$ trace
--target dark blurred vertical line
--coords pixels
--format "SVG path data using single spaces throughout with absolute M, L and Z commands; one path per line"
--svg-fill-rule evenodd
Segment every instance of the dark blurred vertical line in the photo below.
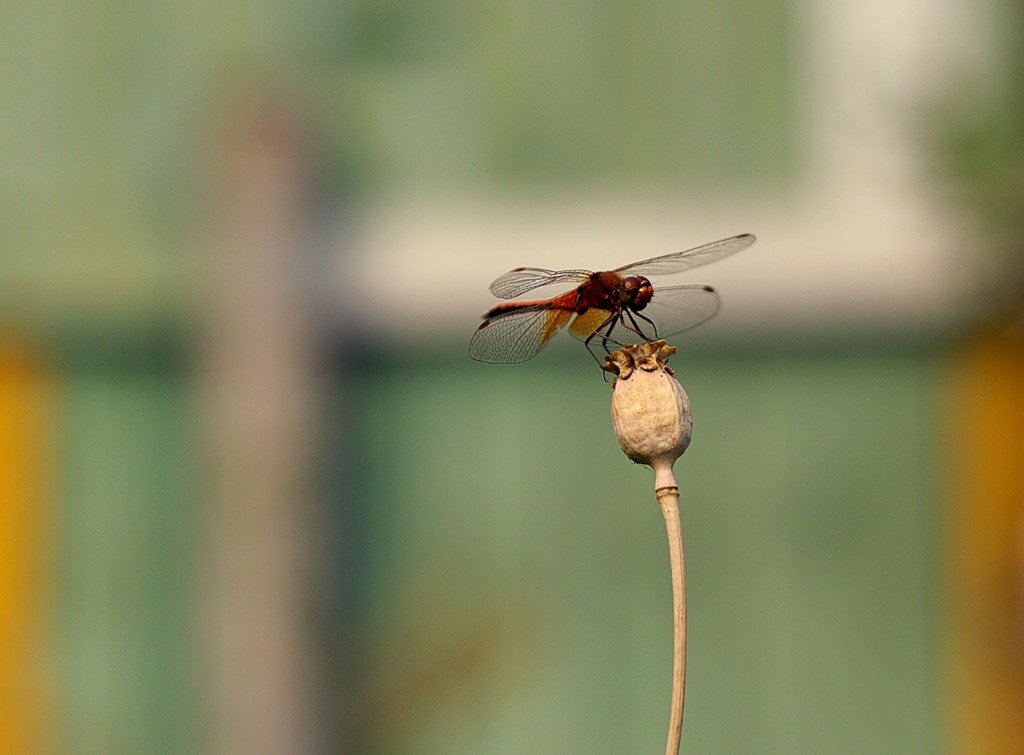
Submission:
M 355 376 L 364 374 L 359 361 L 379 347 L 360 337 L 361 328 L 354 316 L 358 308 L 340 298 L 335 285 L 339 262 L 343 263 L 355 242 L 352 233 L 352 201 L 361 187 L 347 140 L 333 142 L 334 152 L 319 151 L 315 204 L 317 237 L 307 275 L 316 308 L 318 398 L 315 434 L 318 443 L 314 459 L 315 519 L 316 585 L 318 592 L 314 603 L 315 650 L 320 671 L 315 681 L 321 741 L 324 753 L 368 753 L 363 734 L 367 727 L 367 666 L 363 631 L 368 603 L 368 523 L 371 516 L 361 495 L 364 473 L 359 456 L 362 423 L 367 422 L 360 382 Z
M 335 753 L 367 753 L 363 731 L 367 725 L 365 655 L 355 649 L 364 646 L 362 632 L 367 603 L 364 589 L 368 581 L 365 571 L 368 562 L 365 506 L 352 505 L 359 495 L 361 478 L 354 450 L 353 428 L 358 427 L 357 407 L 361 405 L 359 388 L 347 376 L 352 360 L 338 351 L 325 354 L 324 367 L 327 397 L 324 403 L 322 435 L 323 441 L 319 461 L 321 486 L 318 501 L 322 508 L 322 524 L 317 545 L 321 558 L 323 599 L 319 604 L 319 649 L 327 671 L 319 676 L 323 733 L 327 751 Z
M 314 668 L 308 619 L 311 533 L 309 474 L 313 399 L 311 322 L 301 274 L 303 254 L 309 242 L 307 134 L 288 98 L 273 93 L 265 82 L 251 82 L 244 96 L 233 95 L 215 136 L 213 160 L 213 239 L 205 367 L 211 496 L 208 529 L 207 635 L 213 698 L 210 738 L 215 753 L 296 753 L 318 749 L 313 711 Z

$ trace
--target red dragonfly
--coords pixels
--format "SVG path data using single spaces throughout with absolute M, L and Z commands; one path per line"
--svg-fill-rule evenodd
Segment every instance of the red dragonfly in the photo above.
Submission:
M 749 247 L 756 240 L 752 234 L 743 234 L 687 250 L 628 264 L 605 273 L 578 269 L 556 271 L 529 267 L 515 268 L 490 283 L 490 290 L 497 298 L 510 299 L 548 284 L 575 283 L 575 288 L 553 298 L 499 303 L 486 313 L 470 344 L 470 356 L 478 361 L 494 363 L 522 363 L 534 357 L 552 336 L 572 320 L 568 330 L 583 341 L 594 359 L 601 363 L 591 346 L 592 341 L 599 340 L 606 353 L 610 351 L 608 344 L 622 345 L 612 334 L 628 339 L 640 338 L 650 341 L 675 334 L 701 323 L 713 316 L 719 308 L 719 294 L 710 286 L 697 284 L 654 288 L 648 276 L 678 273 L 716 261 Z

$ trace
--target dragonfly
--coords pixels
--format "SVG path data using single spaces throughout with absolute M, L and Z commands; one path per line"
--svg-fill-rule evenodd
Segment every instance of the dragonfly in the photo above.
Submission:
M 479 361 L 491 363 L 522 363 L 536 356 L 555 334 L 567 325 L 571 334 L 581 340 L 597 362 L 602 363 L 591 344 L 598 341 L 606 353 L 610 353 L 609 344 L 622 345 L 618 338 L 634 339 L 638 337 L 648 342 L 676 334 L 706 321 L 719 310 L 719 295 L 712 286 L 701 284 L 666 286 L 652 284 L 650 277 L 678 273 L 723 259 L 748 247 L 756 240 L 752 234 L 742 234 L 686 250 L 627 264 L 611 271 L 597 272 L 582 269 L 554 270 L 530 267 L 516 268 L 500 276 L 489 285 L 492 295 L 507 300 L 515 299 L 535 289 L 554 284 L 576 284 L 573 289 L 552 298 L 501 302 L 487 311 L 470 344 L 470 356 Z

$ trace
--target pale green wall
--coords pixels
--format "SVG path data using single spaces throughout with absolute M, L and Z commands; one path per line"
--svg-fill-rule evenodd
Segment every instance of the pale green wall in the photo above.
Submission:
M 359 750 L 386 753 L 657 752 L 664 735 L 670 679 L 670 600 L 666 545 L 649 471 L 629 463 L 615 445 L 608 414 L 609 391 L 582 353 L 564 360 L 546 353 L 525 367 L 495 367 L 452 356 L 451 361 L 345 370 L 351 423 L 337 447 L 355 487 L 340 499 L 360 523 L 358 552 L 366 559 L 363 669 L 371 704 Z M 676 358 L 680 377 L 690 393 L 695 419 L 693 445 L 676 467 L 681 486 L 690 584 L 690 659 L 684 751 L 696 753 L 936 753 L 943 740 L 938 681 L 939 504 L 936 487 L 937 394 L 943 359 L 927 351 L 861 347 L 848 350 L 750 350 L 744 354 L 707 353 Z
M 53 734 L 61 752 L 147 753 L 196 752 L 205 728 L 202 717 L 207 691 L 199 626 L 202 513 L 197 504 L 202 489 L 194 401 L 182 365 L 169 366 L 166 355 L 139 354 L 137 346 L 92 343 L 84 354 L 72 348 L 64 365 L 57 430 L 59 468 L 55 470 L 57 594 L 53 605 L 57 634 L 55 645 L 55 706 L 60 728 Z

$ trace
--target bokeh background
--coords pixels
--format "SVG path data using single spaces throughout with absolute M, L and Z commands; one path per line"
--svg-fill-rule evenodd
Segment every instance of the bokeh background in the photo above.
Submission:
M 490 301 L 487 282 L 513 266 L 608 268 L 746 231 L 760 236 L 750 251 L 679 278 L 718 286 L 725 304 L 717 319 L 680 339 L 674 363 L 695 407 L 694 443 L 678 466 L 688 547 L 690 654 L 684 753 L 1008 753 L 1024 748 L 1024 356 L 1021 242 L 1024 225 L 1024 53 L 1019 5 L 999 0 L 534 3 L 388 0 L 144 3 L 7 4 L 0 40 L 0 752 L 449 753 L 660 752 L 667 726 L 671 649 L 668 559 L 650 473 L 623 458 L 610 431 L 607 387 L 580 345 L 566 336 L 525 366 L 480 365 L 467 358 L 468 339 Z

